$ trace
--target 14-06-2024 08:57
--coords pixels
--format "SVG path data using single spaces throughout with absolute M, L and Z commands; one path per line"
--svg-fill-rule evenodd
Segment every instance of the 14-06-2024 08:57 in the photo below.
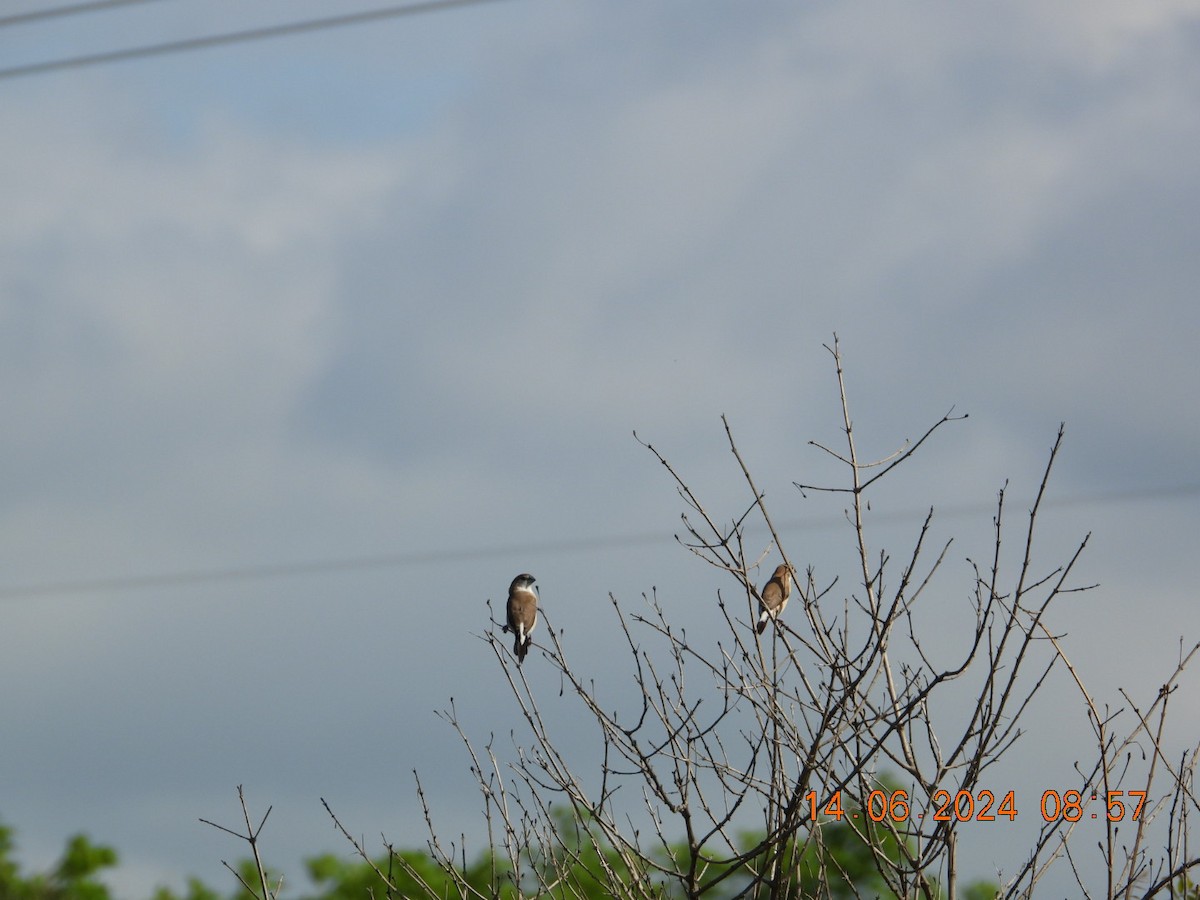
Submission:
M 929 815 L 936 821 L 971 821 L 988 822 L 1002 819 L 1015 820 L 1018 814 L 1015 790 L 1009 790 L 998 800 L 992 791 L 984 789 L 974 793 L 963 789 L 953 794 L 943 789 L 934 792 L 931 798 L 934 808 Z M 875 823 L 890 820 L 896 822 L 925 817 L 925 813 L 913 812 L 907 790 L 888 791 L 874 790 L 868 796 L 866 806 L 861 814 Z M 1074 823 L 1084 818 L 1086 804 L 1100 798 L 1092 793 L 1088 801 L 1079 790 L 1070 789 L 1063 792 L 1049 789 L 1042 793 L 1039 808 L 1042 818 L 1048 822 L 1060 819 Z M 1113 790 L 1106 793 L 1104 816 L 1111 822 L 1139 819 L 1146 796 L 1146 791 L 1131 790 L 1127 791 Z M 860 812 L 846 812 L 842 804 L 841 791 L 836 791 L 822 804 L 816 790 L 805 794 L 811 819 L 823 818 L 840 820 L 847 815 L 859 819 Z M 1090 813 L 1091 819 L 1100 819 L 1101 813 Z

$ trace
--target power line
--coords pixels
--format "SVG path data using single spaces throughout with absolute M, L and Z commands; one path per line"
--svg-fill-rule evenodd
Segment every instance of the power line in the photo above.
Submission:
M 0 599 L 82 593 L 110 590 L 118 591 L 208 583 L 248 581 L 381 568 L 391 568 L 463 560 L 520 555 L 557 553 L 660 542 L 671 540 L 660 532 L 603 537 L 571 539 L 533 544 L 499 545 L 471 550 L 449 549 L 420 552 L 323 560 L 297 563 L 270 564 L 136 576 L 86 579 L 0 589 Z
M 0 28 L 30 23 L 47 19 L 97 11 L 147 2 L 154 2 L 154 0 L 90 0 L 90 2 L 82 2 L 22 13 L 0 16 Z
M 91 593 L 103 591 L 123 591 L 227 582 L 240 582 L 386 568 L 396 568 L 499 557 L 540 556 L 674 542 L 675 538 L 662 532 L 645 532 L 465 549 L 461 548 L 288 563 L 255 565 L 133 576 L 102 577 L 0 588 L 0 600 Z M 1044 507 L 1061 507 L 1152 500 L 1176 499 L 1200 493 L 1200 483 L 1156 488 L 1101 492 L 1046 501 Z M 826 530 L 847 524 L 843 516 L 833 515 L 786 521 L 778 529 L 783 532 Z M 945 518 L 994 512 L 995 503 L 965 503 L 954 505 L 935 506 L 935 516 Z M 875 523 L 920 519 L 928 512 L 928 507 L 873 514 Z
M 426 0 L 416 3 L 384 7 L 352 13 L 166 42 L 9 67 L 0 69 L 0 80 L 24 77 L 121 61 L 173 54 L 218 46 L 257 41 L 409 15 L 428 13 L 498 1 L 494 0 Z

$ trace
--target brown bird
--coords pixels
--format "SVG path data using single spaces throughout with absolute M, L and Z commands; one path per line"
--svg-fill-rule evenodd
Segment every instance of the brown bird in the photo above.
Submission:
M 517 656 L 518 664 L 522 663 L 528 651 L 531 640 L 530 636 L 537 623 L 538 613 L 537 607 L 538 597 L 533 585 L 536 579 L 532 575 L 525 573 L 515 577 L 510 586 L 507 604 L 507 624 L 503 627 L 503 631 L 513 633 L 515 637 L 513 652 Z
M 760 605 L 761 610 L 756 629 L 759 634 L 763 632 L 769 619 L 777 619 L 782 613 L 790 596 L 792 575 L 790 568 L 787 564 L 781 564 L 775 569 L 773 574 L 760 593 L 761 600 Z

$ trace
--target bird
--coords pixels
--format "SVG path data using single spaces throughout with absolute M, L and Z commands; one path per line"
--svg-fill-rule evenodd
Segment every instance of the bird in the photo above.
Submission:
M 764 630 L 769 619 L 777 619 L 782 613 L 790 596 L 792 576 L 791 567 L 785 563 L 776 567 L 773 574 L 762 590 L 760 596 L 760 605 L 761 609 L 756 628 L 757 633 L 761 634 Z
M 538 615 L 538 596 L 534 584 L 536 579 L 527 572 L 515 577 L 510 585 L 507 603 L 507 624 L 503 626 L 503 631 L 513 633 L 515 637 L 513 651 L 520 665 L 527 653 L 531 642 L 531 633 L 536 626 Z

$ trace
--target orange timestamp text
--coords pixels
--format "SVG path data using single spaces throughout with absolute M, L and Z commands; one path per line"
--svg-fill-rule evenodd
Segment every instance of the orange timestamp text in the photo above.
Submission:
M 927 815 L 935 821 L 974 821 L 987 822 L 1001 819 L 1016 820 L 1018 809 L 1015 790 L 1009 790 L 998 799 L 992 791 L 985 789 L 975 792 L 960 790 L 953 794 L 946 790 L 935 791 L 931 798 L 933 809 Z M 816 791 L 810 791 L 805 796 L 813 821 L 820 817 L 839 820 L 848 815 L 857 818 L 864 816 L 874 822 L 881 823 L 888 820 L 898 822 L 925 818 L 927 813 L 913 812 L 907 790 L 888 791 L 874 790 L 868 795 L 865 808 L 847 813 L 842 804 L 841 792 L 837 791 L 822 804 Z M 1076 823 L 1085 817 L 1084 809 L 1088 802 L 1100 799 L 1095 793 L 1087 796 L 1072 788 L 1062 792 L 1050 789 L 1042 793 L 1039 806 L 1041 817 L 1048 822 L 1063 820 Z M 1140 819 L 1147 791 L 1125 791 L 1113 790 L 1106 793 L 1104 817 L 1110 822 Z M 1101 813 L 1091 813 L 1091 819 L 1100 819 Z

